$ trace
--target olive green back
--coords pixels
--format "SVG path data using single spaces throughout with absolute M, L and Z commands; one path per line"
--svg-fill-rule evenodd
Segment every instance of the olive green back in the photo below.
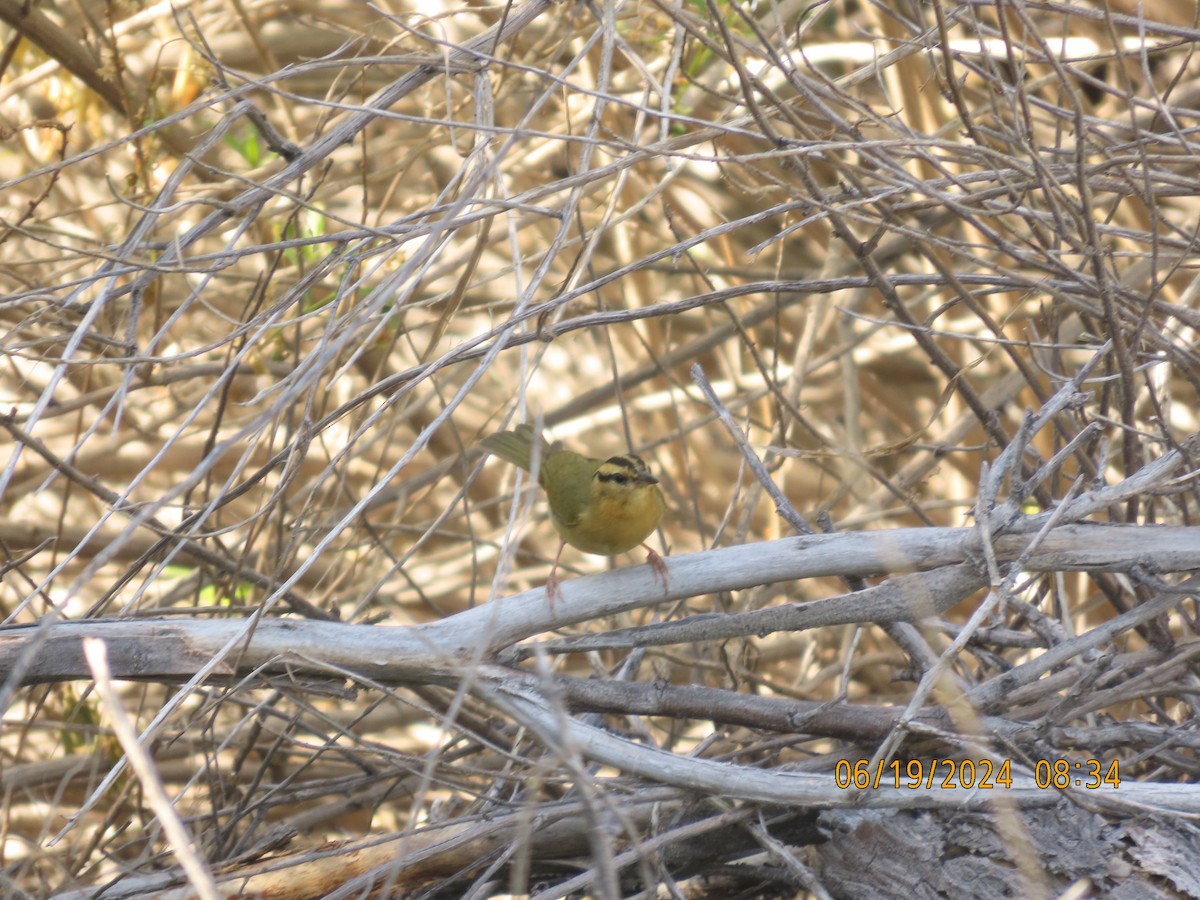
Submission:
M 578 522 L 590 500 L 593 487 L 593 477 L 601 461 L 583 456 L 572 451 L 552 449 L 542 464 L 540 482 L 547 492 L 552 517 L 555 522 L 570 527 Z M 546 485 L 554 485 L 553 491 Z
M 568 526 L 578 521 L 588 503 L 592 486 L 592 477 L 601 462 L 564 449 L 558 444 L 551 445 L 529 425 L 521 424 L 511 431 L 498 432 L 484 439 L 481 444 L 493 454 L 527 471 L 531 470 L 534 441 L 540 441 L 539 460 L 539 484 L 546 490 L 553 519 Z

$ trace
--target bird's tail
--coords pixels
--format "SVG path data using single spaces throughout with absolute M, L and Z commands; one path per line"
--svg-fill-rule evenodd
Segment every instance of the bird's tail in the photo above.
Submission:
M 551 448 L 544 438 L 529 425 L 522 424 L 510 431 L 503 431 L 489 436 L 482 441 L 482 446 L 495 455 L 527 471 L 532 471 L 535 442 L 538 449 L 539 464 L 544 461 Z

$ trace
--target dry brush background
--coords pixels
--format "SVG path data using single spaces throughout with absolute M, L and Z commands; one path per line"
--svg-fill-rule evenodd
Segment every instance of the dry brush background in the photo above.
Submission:
M 113 4 L 0 2 L 0 441 L 0 700 L 0 878 L 5 896 L 822 896 L 1054 895 L 1072 885 L 1112 896 L 1199 895 L 1196 615 L 1200 285 L 1200 21 L 1195 4 L 1164 2 L 642 2 Z M 671 555 L 667 593 L 638 553 L 615 564 L 569 551 L 555 617 L 541 591 L 558 543 L 535 490 L 476 448 L 480 437 L 518 421 L 538 422 L 571 447 L 599 456 L 634 449 L 661 475 L 670 510 L 652 544 Z M 1013 783 L 988 790 L 890 784 L 891 773 L 953 761 L 1011 767 Z M 1091 788 L 1036 783 L 1058 759 L 1120 774 Z M 857 762 L 888 776 L 864 791 L 836 783 Z

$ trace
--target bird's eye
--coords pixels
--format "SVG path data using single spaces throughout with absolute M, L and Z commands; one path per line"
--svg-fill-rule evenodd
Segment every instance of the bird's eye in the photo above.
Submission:
M 619 484 L 623 485 L 629 483 L 630 480 L 629 477 L 623 474 L 618 473 L 611 476 L 612 480 Z

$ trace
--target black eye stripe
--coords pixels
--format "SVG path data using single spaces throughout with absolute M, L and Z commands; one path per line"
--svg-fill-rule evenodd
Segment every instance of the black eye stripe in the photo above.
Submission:
M 648 468 L 640 457 L 631 455 L 610 457 L 595 473 L 595 479 L 608 483 L 625 484 L 650 475 Z
M 620 484 L 624 484 L 631 480 L 631 475 L 624 472 L 607 472 L 597 471 L 595 476 L 598 480 L 606 482 L 615 482 Z
M 647 468 L 644 462 L 640 457 L 629 455 L 631 456 L 618 456 L 610 457 L 606 462 L 607 464 L 621 467 L 636 473 L 640 469 Z

